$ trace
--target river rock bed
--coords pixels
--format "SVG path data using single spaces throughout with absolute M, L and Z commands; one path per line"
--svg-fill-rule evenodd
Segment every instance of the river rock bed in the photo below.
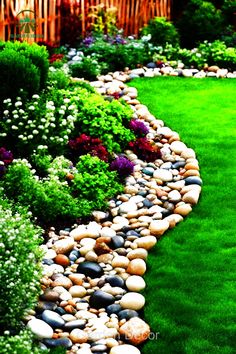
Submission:
M 231 72 L 227 69 L 221 68 L 215 65 L 207 67 L 203 70 L 199 70 L 195 68 L 185 68 L 183 63 L 179 63 L 178 67 L 176 68 L 171 67 L 169 64 L 165 64 L 161 67 L 157 67 L 155 63 L 150 63 L 145 67 L 126 71 L 131 79 L 142 77 L 170 76 L 181 77 L 191 77 L 200 79 L 203 78 L 225 78 L 232 79 L 236 78 L 236 71 Z
M 148 252 L 166 231 L 174 227 L 191 212 L 193 205 L 197 204 L 200 195 L 202 182 L 199 172 L 199 165 L 194 151 L 181 142 L 178 133 L 165 126 L 163 121 L 155 118 L 137 99 L 138 94 L 136 89 L 125 84 L 131 78 L 127 73 L 117 72 L 101 77 L 91 84 L 99 93 L 111 98 L 114 93 L 119 94 L 133 109 L 133 118 L 139 119 L 146 124 L 149 129 L 148 138 L 156 143 L 161 150 L 162 158 L 150 163 L 141 160 L 131 151 L 125 151 L 126 156 L 135 164 L 134 173 L 125 179 L 124 193 L 109 201 L 109 208 L 107 212 L 93 211 L 93 220 L 87 224 L 74 225 L 70 228 L 58 232 L 52 227 L 48 233 L 48 242 L 40 247 L 45 251 L 43 262 L 43 276 L 41 280 L 42 293 L 35 311 L 30 311 L 25 318 L 27 325 L 39 339 L 42 348 L 64 346 L 68 353 L 81 354 L 140 354 L 139 345 L 149 338 L 151 330 L 141 317 L 141 312 L 145 304 L 145 297 L 140 293 L 146 286 L 143 276 L 146 271 L 146 263 Z

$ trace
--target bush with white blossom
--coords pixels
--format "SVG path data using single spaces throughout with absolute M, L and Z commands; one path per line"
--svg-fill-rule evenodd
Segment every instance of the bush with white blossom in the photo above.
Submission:
M 24 209 L 20 208 L 18 211 L 14 212 L 10 209 L 8 201 L 1 200 L 0 209 L 0 271 L 1 275 L 0 298 L 0 334 L 3 334 L 4 330 L 11 328 L 18 329 L 20 324 L 20 321 L 27 310 L 31 309 L 36 302 L 38 296 L 40 291 L 40 278 L 41 274 L 40 269 L 39 262 L 41 258 L 41 252 L 38 247 L 41 241 L 42 230 L 30 221 L 31 214 L 27 213 Z

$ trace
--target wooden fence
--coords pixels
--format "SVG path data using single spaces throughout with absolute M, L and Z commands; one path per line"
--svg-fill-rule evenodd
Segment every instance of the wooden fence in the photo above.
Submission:
M 61 0 L 0 0 L 0 40 L 13 40 L 20 39 L 30 41 L 42 41 L 51 40 L 54 42 L 59 42 L 60 38 L 60 6 Z
M 27 37 L 29 41 L 48 40 L 54 42 L 59 42 L 61 30 L 66 19 L 61 17 L 61 5 L 65 3 L 69 4 L 70 13 L 80 18 L 81 33 L 85 34 L 90 20 L 88 16 L 91 6 L 96 6 L 103 3 L 106 8 L 117 7 L 117 27 L 123 29 L 125 35 L 138 34 L 139 29 L 147 23 L 150 18 L 157 16 L 163 16 L 170 19 L 171 17 L 172 0 L 82 0 L 0 0 L 0 40 L 7 40 Z

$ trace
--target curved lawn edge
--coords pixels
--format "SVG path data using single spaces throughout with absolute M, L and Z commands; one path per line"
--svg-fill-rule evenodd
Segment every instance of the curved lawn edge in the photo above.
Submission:
M 79 304 L 82 299 L 88 301 L 90 306 L 87 310 L 97 317 L 99 326 L 91 329 L 90 318 L 83 318 L 86 337 L 89 341 L 95 343 L 102 339 L 107 338 L 106 344 L 106 352 L 113 354 L 119 354 L 127 350 L 133 350 L 133 354 L 141 352 L 136 348 L 151 336 L 151 331 L 148 325 L 130 311 L 141 311 L 146 299 L 139 293 L 145 286 L 140 278 L 146 271 L 145 261 L 147 253 L 167 230 L 173 228 L 187 215 L 191 212 L 193 205 L 197 204 L 201 190 L 202 182 L 199 173 L 199 165 L 194 151 L 181 142 L 178 134 L 169 128 L 164 126 L 164 122 L 155 118 L 137 99 L 137 89 L 127 86 L 124 82 L 128 80 L 126 73 L 117 73 L 101 77 L 98 81 L 91 83 L 101 94 L 110 95 L 118 92 L 134 110 L 134 117 L 144 122 L 149 129 L 148 138 L 161 148 L 162 158 L 152 163 L 147 163 L 138 159 L 131 151 L 125 151 L 126 155 L 135 165 L 134 174 L 126 179 L 125 192 L 109 202 L 109 216 L 97 211 L 93 213 L 95 221 L 86 224 L 78 225 L 70 232 L 62 232 L 58 236 L 53 230 L 49 234 L 49 241 L 43 247 L 46 252 L 44 260 L 50 259 L 52 264 L 44 264 L 44 276 L 42 280 L 44 292 L 44 299 L 48 299 L 48 293 L 52 290 L 59 291 L 58 287 L 63 287 L 67 290 L 55 297 L 55 302 L 60 303 L 59 307 L 65 308 L 77 318 L 81 309 Z M 46 340 L 39 331 L 40 324 L 44 332 L 45 321 L 50 327 L 52 321 L 45 316 L 40 317 L 41 324 L 34 316 L 30 316 L 28 325 L 36 335 L 41 336 L 43 343 L 49 346 L 60 344 L 62 337 L 58 331 L 50 331 L 50 336 Z M 111 302 L 121 306 L 121 310 L 128 310 L 129 316 L 125 317 L 127 321 L 117 318 L 116 312 L 111 312 L 115 326 L 109 325 L 106 329 L 99 317 L 101 312 L 106 316 L 105 311 L 100 308 L 101 303 L 107 308 Z M 66 327 L 67 321 L 63 319 L 68 333 L 64 342 L 65 348 L 79 351 L 83 347 L 70 326 Z M 67 265 L 57 259 L 58 254 L 67 254 L 74 251 L 79 251 L 80 255 L 73 264 Z M 124 286 L 119 286 L 116 294 L 113 289 L 114 284 L 110 286 L 106 281 L 107 277 L 116 275 L 123 280 Z M 99 263 L 100 270 L 91 275 L 91 269 L 77 269 L 77 265 L 85 262 L 91 262 L 89 266 L 93 268 L 95 263 Z M 111 240 L 115 236 L 121 236 L 124 240 L 123 245 L 109 248 Z M 107 340 L 113 337 L 120 337 L 112 344 Z M 74 273 L 84 274 L 79 280 L 75 278 Z
M 232 325 L 234 321 L 235 305 L 235 288 L 231 285 L 235 283 L 235 194 L 235 182 L 234 173 L 236 164 L 231 157 L 236 148 L 235 141 L 232 140 L 235 129 L 235 118 L 234 97 L 235 85 L 234 81 L 213 79 L 197 81 L 193 79 L 187 79 L 165 77 L 161 78 L 136 80 L 132 85 L 138 89 L 142 102 L 148 106 L 153 115 L 164 117 L 167 125 L 177 130 L 185 141 L 193 147 L 197 153 L 200 164 L 204 168 L 201 172 L 204 183 L 203 190 L 204 196 L 186 221 L 172 232 L 167 234 L 150 255 L 148 262 L 149 270 L 146 275 L 147 287 L 145 291 L 149 305 L 145 309 L 145 317 L 155 331 L 159 333 L 157 341 L 148 341 L 142 349 L 142 353 L 209 353 L 221 353 L 230 354 L 235 352 L 235 329 Z M 152 93 L 147 91 L 152 84 Z

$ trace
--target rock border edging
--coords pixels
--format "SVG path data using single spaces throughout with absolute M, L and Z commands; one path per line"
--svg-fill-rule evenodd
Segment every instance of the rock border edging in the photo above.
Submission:
M 53 229 L 49 233 L 49 241 L 41 247 L 46 251 L 43 262 L 43 277 L 41 283 L 43 291 L 36 311 L 31 311 L 26 318 L 27 325 L 41 339 L 43 348 L 63 345 L 68 349 L 68 353 L 83 354 L 101 353 L 122 354 L 129 350 L 129 354 L 139 354 L 137 347 L 150 336 L 150 327 L 138 316 L 145 303 L 145 298 L 139 292 L 145 288 L 145 283 L 142 277 L 146 270 L 146 260 L 148 252 L 168 229 L 174 227 L 190 213 L 193 205 L 197 204 L 200 195 L 202 182 L 199 172 L 199 167 L 195 152 L 180 141 L 179 134 L 164 126 L 164 122 L 155 118 L 137 99 L 137 89 L 124 85 L 130 78 L 126 73 L 116 72 L 110 75 L 101 76 L 98 81 L 90 83 L 102 95 L 112 95 L 118 92 L 134 111 L 134 117 L 144 122 L 149 128 L 148 138 L 154 141 L 161 148 L 162 158 L 150 164 L 140 160 L 130 151 L 126 151 L 127 157 L 135 163 L 134 174 L 126 179 L 124 193 L 109 201 L 109 212 L 94 211 L 94 220 L 88 224 L 78 225 L 70 231 L 63 230 L 57 235 Z

